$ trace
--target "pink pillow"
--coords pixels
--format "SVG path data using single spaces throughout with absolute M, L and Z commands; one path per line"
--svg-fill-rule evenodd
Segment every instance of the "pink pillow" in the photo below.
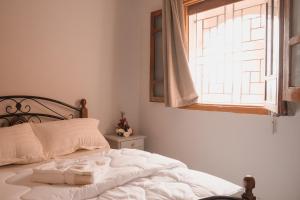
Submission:
M 91 150 L 94 149 L 102 149 L 109 150 L 110 146 L 98 129 L 99 120 L 88 118 L 79 118 L 77 119 L 65 120 L 48 122 L 40 123 L 31 123 L 31 126 L 35 134 L 39 139 L 43 147 L 45 156 L 48 158 L 55 158 L 53 157 L 69 154 L 75 152 L 76 150 L 83 149 Z
M 28 123 L 17 125 L 10 127 L 0 128 L 0 166 L 11 164 L 27 164 L 41 161 L 45 159 L 42 146 L 40 142 L 33 132 L 32 129 Z

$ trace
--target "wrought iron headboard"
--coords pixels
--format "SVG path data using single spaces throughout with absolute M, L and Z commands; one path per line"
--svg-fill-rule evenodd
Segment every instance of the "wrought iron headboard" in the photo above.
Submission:
M 88 117 L 88 111 L 86 105 L 86 100 L 82 99 L 80 102 L 80 106 L 76 107 L 68 104 L 61 101 L 49 98 L 36 96 L 18 95 L 12 96 L 0 96 L 0 106 L 4 108 L 4 114 L 0 113 L 0 126 L 10 126 L 26 122 L 42 122 L 42 119 L 48 119 L 62 120 L 71 119 L 75 117 L 86 118 Z M 46 112 L 36 112 L 32 111 L 32 106 L 33 104 L 41 109 Z M 63 114 L 58 108 L 66 110 L 70 114 Z

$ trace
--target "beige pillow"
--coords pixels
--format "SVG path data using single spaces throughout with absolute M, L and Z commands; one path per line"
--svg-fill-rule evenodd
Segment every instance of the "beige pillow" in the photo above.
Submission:
M 0 128 L 0 166 L 11 164 L 27 164 L 41 161 L 45 159 L 42 146 L 38 139 L 33 132 L 28 122 L 23 124 L 17 125 L 10 127 Z
M 108 143 L 98 129 L 99 121 L 95 119 L 85 118 L 80 118 L 76 119 L 66 120 L 47 122 L 35 124 L 32 123 L 31 126 L 34 132 L 41 142 L 43 146 L 44 152 L 47 158 L 55 158 L 53 157 L 69 154 L 79 149 L 85 149 L 89 150 L 101 148 L 108 150 L 110 148 Z

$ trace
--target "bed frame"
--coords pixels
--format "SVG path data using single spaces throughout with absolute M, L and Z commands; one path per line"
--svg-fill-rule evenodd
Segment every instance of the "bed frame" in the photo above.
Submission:
M 36 96 L 18 95 L 11 96 L 0 96 L 0 127 L 5 127 L 28 122 L 41 123 L 42 121 L 57 120 L 66 120 L 74 118 L 88 118 L 88 110 L 86 106 L 87 103 L 85 99 L 80 99 L 80 106 L 76 107 L 68 104 L 61 101 L 49 98 Z M 255 181 L 254 177 L 250 176 L 246 176 L 244 179 L 244 184 L 245 192 L 243 193 L 241 198 L 234 197 L 220 196 L 215 196 L 202 199 L 200 200 L 257 200 L 252 191 L 255 187 Z M 33 106 L 37 110 L 40 112 L 33 112 Z M 64 110 L 68 114 L 62 114 L 61 110 Z M 2 114 L 1 112 L 5 112 Z
M 43 121 L 51 120 L 65 120 L 75 118 L 88 118 L 88 110 L 86 106 L 86 100 L 82 98 L 78 107 L 70 105 L 61 101 L 49 98 L 36 96 L 18 95 L 14 95 L 12 96 L 0 96 L 0 109 L 2 109 L 0 115 L 0 127 L 10 126 L 27 122 L 32 122 L 39 123 Z M 33 106 L 38 112 L 32 111 Z
M 250 176 L 246 176 L 244 179 L 244 185 L 245 191 L 242 195 L 241 198 L 234 197 L 220 196 L 215 196 L 202 199 L 200 200 L 256 200 L 256 198 L 253 193 L 253 189 L 255 188 L 255 181 L 254 177 Z

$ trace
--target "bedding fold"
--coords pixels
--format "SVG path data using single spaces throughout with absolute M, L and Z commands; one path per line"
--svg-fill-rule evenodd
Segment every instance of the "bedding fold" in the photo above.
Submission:
M 92 184 L 88 184 L 81 186 L 68 186 L 68 189 L 58 185 L 42 185 L 38 187 L 34 187 L 30 192 L 23 196 L 23 199 L 30 200 L 34 199 L 39 200 L 39 199 L 48 200 L 53 199 L 43 192 L 45 188 L 59 199 L 83 200 L 97 197 L 106 191 L 125 184 L 136 179 L 150 176 L 161 170 L 165 170 L 179 167 L 186 168 L 186 165 L 181 162 L 180 161 L 156 154 L 132 149 L 124 149 L 120 150 L 112 150 L 102 158 L 102 155 L 98 154 L 92 156 L 80 158 L 82 160 L 67 160 L 60 163 L 52 162 L 38 167 L 33 170 L 33 180 L 41 182 L 51 182 L 54 184 L 61 184 L 66 182 L 67 180 L 64 175 L 77 175 L 70 170 L 70 166 L 74 167 L 76 164 L 85 162 L 88 160 L 89 164 L 97 162 L 100 158 L 104 163 L 101 167 L 106 169 L 99 175 L 93 171 L 94 175 L 91 179 L 87 178 L 85 181 L 93 179 Z M 70 176 L 76 178 L 80 177 L 83 179 L 85 178 L 81 175 L 77 176 Z M 71 180 L 70 183 L 76 183 L 76 180 Z M 92 170 L 100 170 L 95 168 Z
M 242 188 L 234 184 L 217 177 L 201 172 L 188 169 L 185 164 L 179 161 L 156 154 L 133 149 L 123 149 L 119 150 L 111 150 L 105 154 L 95 152 L 86 156 L 82 156 L 71 159 L 63 160 L 56 160 L 45 165 L 20 171 L 15 175 L 5 181 L 12 188 L 23 186 L 30 188 L 19 197 L 23 200 L 64 200 L 68 199 L 77 200 L 86 200 L 90 199 L 97 200 L 125 199 L 140 200 L 163 200 L 196 200 L 215 195 L 232 195 L 242 190 Z M 82 178 L 86 176 L 88 177 L 94 173 L 92 165 L 98 162 L 100 168 L 106 169 L 101 171 L 101 175 L 95 176 L 92 184 L 80 185 L 70 185 L 58 183 L 48 184 L 33 182 L 32 179 L 33 170 L 41 170 L 40 175 L 50 176 L 54 179 L 55 176 L 62 179 L 66 179 L 59 170 L 65 171 L 69 170 L 75 175 Z M 1 183 L 1 172 L 0 174 L 0 185 Z
M 96 160 L 78 159 L 56 160 L 39 166 L 33 169 L 32 180 L 36 182 L 52 184 L 59 184 L 80 185 L 91 184 L 95 181 L 97 176 L 101 176 L 106 170 L 107 166 L 105 166 L 104 158 L 100 157 Z

